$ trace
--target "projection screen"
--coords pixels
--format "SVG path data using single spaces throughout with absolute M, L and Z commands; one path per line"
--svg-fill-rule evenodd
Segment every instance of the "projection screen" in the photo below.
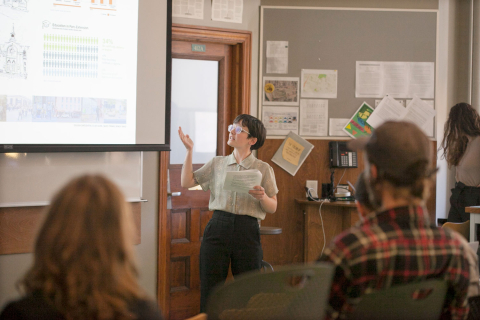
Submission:
M 143 0 L 0 0 L 0 152 L 106 151 L 169 150 L 170 80 L 171 0 L 148 1 Z

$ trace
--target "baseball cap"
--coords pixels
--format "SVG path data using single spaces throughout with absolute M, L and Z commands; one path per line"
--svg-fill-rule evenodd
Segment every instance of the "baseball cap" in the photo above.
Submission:
M 412 123 L 403 121 L 388 121 L 377 128 L 370 137 L 366 137 L 353 140 L 348 143 L 348 147 L 353 150 L 357 150 L 361 149 L 366 151 L 368 161 L 376 166 L 379 177 L 390 181 L 397 185 L 405 186 L 413 183 L 419 179 L 429 177 L 437 171 L 432 166 L 432 145 L 428 137 L 424 134 L 422 130 Z

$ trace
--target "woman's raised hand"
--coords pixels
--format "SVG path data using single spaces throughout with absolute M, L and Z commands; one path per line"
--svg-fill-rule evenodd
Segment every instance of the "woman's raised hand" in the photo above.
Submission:
M 193 149 L 194 144 L 192 140 L 187 133 L 187 135 L 186 136 L 183 132 L 180 126 L 178 130 L 179 136 L 182 142 L 188 151 L 192 151 Z

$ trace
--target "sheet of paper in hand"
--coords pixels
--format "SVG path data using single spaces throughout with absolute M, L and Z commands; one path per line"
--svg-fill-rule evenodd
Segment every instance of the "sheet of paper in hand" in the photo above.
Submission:
M 260 171 L 256 169 L 250 169 L 252 170 L 236 171 L 231 171 L 226 173 L 224 184 L 224 190 L 227 190 L 242 193 L 248 193 L 248 191 L 253 189 L 254 186 L 260 185 L 262 179 L 262 175 Z

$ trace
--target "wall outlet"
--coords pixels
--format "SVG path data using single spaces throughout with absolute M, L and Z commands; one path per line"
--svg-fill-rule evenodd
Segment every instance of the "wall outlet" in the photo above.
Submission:
M 318 198 L 318 181 L 316 180 L 308 180 L 307 179 L 306 184 L 307 189 L 310 189 L 310 193 L 314 198 Z M 308 198 L 308 194 L 306 194 L 307 199 Z

